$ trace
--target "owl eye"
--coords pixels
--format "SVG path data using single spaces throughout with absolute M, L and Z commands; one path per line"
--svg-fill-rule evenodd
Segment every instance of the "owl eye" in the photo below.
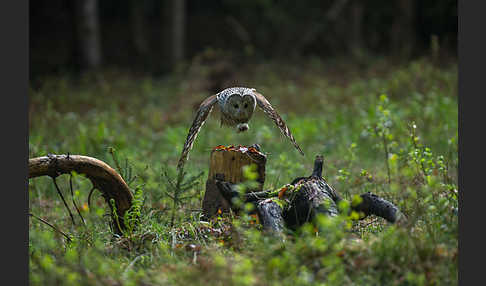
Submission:
M 248 109 L 248 104 L 246 102 L 244 105 L 245 110 L 247 107 Z
M 234 108 L 237 109 L 238 108 L 238 104 L 234 104 Z

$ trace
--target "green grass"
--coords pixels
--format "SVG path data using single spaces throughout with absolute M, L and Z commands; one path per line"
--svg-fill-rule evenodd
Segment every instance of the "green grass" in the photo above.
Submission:
M 29 204 L 31 212 L 54 224 L 74 240 L 70 243 L 47 226 L 32 217 L 29 224 L 30 281 L 32 285 L 193 285 L 457 285 L 457 253 L 458 223 L 454 211 L 457 207 L 458 125 L 457 90 L 457 63 L 438 67 L 423 59 L 400 66 L 389 66 L 379 60 L 367 69 L 338 68 L 316 61 L 297 67 L 275 64 L 259 65 L 238 75 L 241 85 L 254 87 L 266 96 L 287 123 L 306 155 L 301 156 L 261 111 L 256 111 L 248 132 L 239 135 L 230 129 L 219 127 L 219 114 L 215 111 L 203 127 L 186 164 L 186 171 L 192 176 L 204 171 L 196 186 L 188 191 L 189 198 L 176 210 L 176 224 L 173 230 L 169 227 L 172 204 L 163 172 L 176 177 L 175 167 L 197 106 L 209 94 L 193 87 L 191 79 L 180 73 L 162 80 L 109 70 L 98 76 L 88 75 L 76 81 L 67 77 L 48 77 L 30 91 L 29 126 L 29 157 L 66 153 L 92 156 L 115 166 L 108 148 L 113 147 L 122 166 L 127 162 L 136 177 L 130 186 L 133 191 L 139 188 L 141 210 L 139 226 L 124 237 L 117 237 L 110 231 L 106 205 L 100 195 L 95 192 L 92 209 L 81 209 L 88 225 L 83 226 L 78 218 L 76 226 L 71 225 L 70 219 L 49 178 L 38 178 L 29 180 Z M 311 174 L 315 154 L 324 154 L 324 178 L 346 198 L 369 191 L 394 202 L 407 216 L 412 224 L 408 227 L 395 227 L 374 216 L 355 224 L 345 215 L 335 219 L 321 218 L 316 222 L 319 234 L 309 225 L 296 234 L 287 234 L 284 242 L 261 232 L 247 214 L 237 218 L 223 216 L 207 224 L 199 221 L 210 150 L 217 145 L 259 143 L 268 155 L 265 189 L 275 189 L 297 177 Z M 91 183 L 79 176 L 74 179 L 75 198 L 80 206 L 86 202 Z M 59 183 L 70 203 L 68 176 L 60 176 Z M 197 256 L 185 248 L 189 243 L 202 247 Z

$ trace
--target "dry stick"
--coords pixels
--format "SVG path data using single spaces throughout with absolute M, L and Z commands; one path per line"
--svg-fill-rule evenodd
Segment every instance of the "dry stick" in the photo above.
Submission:
M 378 219 L 374 218 L 376 219 L 371 220 L 371 221 L 359 227 L 363 228 L 368 226 L 376 222 L 377 222 Z
M 63 235 L 69 241 L 67 242 L 71 242 L 72 241 L 70 237 L 66 234 L 58 229 L 54 226 L 45 220 L 32 214 L 33 213 L 29 213 L 29 216 L 33 217 L 37 219 L 47 225 L 54 229 L 56 231 Z
M 65 206 L 68 211 L 72 221 L 73 225 L 75 225 L 75 221 L 73 216 L 64 198 L 60 189 L 57 184 L 56 179 L 56 177 L 50 177 L 52 178 L 57 191 L 61 198 Z
M 70 181 L 69 179 L 70 186 L 70 190 L 72 197 L 72 201 L 74 206 L 84 225 L 86 225 L 85 221 L 79 209 L 76 204 L 74 197 L 73 187 L 72 182 L 72 174 L 70 174 Z

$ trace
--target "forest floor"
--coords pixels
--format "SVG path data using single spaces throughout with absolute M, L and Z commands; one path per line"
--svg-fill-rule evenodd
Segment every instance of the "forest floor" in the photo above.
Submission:
M 71 220 L 49 177 L 29 179 L 29 212 L 46 220 L 71 237 L 71 241 L 31 216 L 29 228 L 29 277 L 31 285 L 347 285 L 456 285 L 458 273 L 458 194 L 457 179 L 458 159 L 457 144 L 458 134 L 457 63 L 434 64 L 428 59 L 419 59 L 403 65 L 388 65 L 382 60 L 359 68 L 315 61 L 299 66 L 274 63 L 254 66 L 237 73 L 238 83 L 233 85 L 254 87 L 268 99 L 286 122 L 306 155 L 302 157 L 260 109 L 255 112 L 248 132 L 237 134 L 230 128 L 220 128 L 218 112 L 213 112 L 199 134 L 185 168 L 194 185 L 186 191 L 183 203 L 173 202 L 167 177 L 176 178 L 175 167 L 197 107 L 210 93 L 205 86 L 206 74 L 176 74 L 161 79 L 110 70 L 76 79 L 65 76 L 43 77 L 32 84 L 29 94 L 29 158 L 44 156 L 49 153 L 86 155 L 100 159 L 118 169 L 130 186 L 140 207 L 140 225 L 117 237 L 110 228 L 109 209 L 99 193 L 94 193 L 90 209 L 86 201 L 91 186 L 88 180 L 74 174 L 74 197 L 86 222 L 82 223 L 75 210 L 76 225 L 72 225 Z M 310 175 L 316 154 L 324 155 L 324 177 L 345 199 L 370 191 L 396 204 L 411 222 L 406 226 L 394 226 L 374 216 L 358 222 L 343 214 L 335 219 L 323 217 L 295 232 L 286 231 L 284 240 L 263 233 L 252 215 L 244 212 L 237 217 L 223 214 L 206 223 L 200 220 L 202 200 L 208 171 L 210 150 L 217 145 L 249 145 L 259 143 L 267 157 L 265 189 L 277 189 L 297 177 Z M 58 182 L 70 206 L 69 175 L 58 177 Z M 176 224 L 170 228 L 170 215 L 174 211 Z

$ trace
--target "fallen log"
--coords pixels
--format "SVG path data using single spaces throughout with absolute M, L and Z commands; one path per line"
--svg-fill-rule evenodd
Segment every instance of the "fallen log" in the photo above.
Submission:
M 322 176 L 323 162 L 322 156 L 316 156 L 313 172 L 310 176 L 297 178 L 277 191 L 262 191 L 245 193 L 241 195 L 236 188 L 236 184 L 225 181 L 223 177 L 215 177 L 215 185 L 222 196 L 231 208 L 236 208 L 231 203 L 235 197 L 239 197 L 245 202 L 250 202 L 255 203 L 260 221 L 265 229 L 278 232 L 282 231 L 284 225 L 289 228 L 294 230 L 306 223 L 312 221 L 318 213 L 325 214 L 331 216 L 337 216 L 339 213 L 338 205 L 342 198 L 325 180 Z M 355 211 L 360 213 L 360 220 L 370 215 L 375 215 L 383 218 L 392 223 L 405 219 L 397 207 L 390 202 L 371 193 L 365 193 L 360 195 L 361 199 L 360 203 L 351 207 L 350 211 Z
M 54 179 L 62 174 L 69 174 L 74 171 L 80 174 L 84 174 L 91 182 L 94 188 L 98 189 L 102 194 L 111 211 L 113 220 L 113 227 L 116 233 L 121 234 L 125 226 L 123 218 L 126 211 L 129 210 L 132 204 L 133 196 L 128 186 L 121 176 L 112 168 L 102 161 L 92 157 L 77 155 L 55 155 L 49 154 L 48 156 L 33 158 L 29 159 L 29 172 L 28 179 L 43 176 L 48 176 Z M 111 198 L 115 201 L 116 212 L 118 219 L 118 223 L 113 214 L 113 208 L 110 202 Z
M 294 190 L 297 190 L 286 196 L 290 198 L 289 207 L 284 209 L 282 214 L 288 228 L 295 229 L 305 223 L 313 220 L 317 213 L 325 214 L 331 216 L 337 216 L 339 213 L 338 205 L 342 198 L 325 180 L 322 176 L 323 162 L 322 156 L 316 156 L 313 172 L 309 177 L 296 178 L 291 184 Z M 395 205 L 388 201 L 378 196 L 368 192 L 360 195 L 361 202 L 356 205 L 351 205 L 350 211 L 354 211 L 360 213 L 360 220 L 372 214 L 381 217 L 391 223 L 395 223 L 400 219 L 404 219 L 404 217 Z
M 266 199 L 257 202 L 256 207 L 259 220 L 262 225 L 264 230 L 270 232 L 281 233 L 285 226 L 285 224 L 282 211 L 282 207 L 275 201 L 271 199 Z

